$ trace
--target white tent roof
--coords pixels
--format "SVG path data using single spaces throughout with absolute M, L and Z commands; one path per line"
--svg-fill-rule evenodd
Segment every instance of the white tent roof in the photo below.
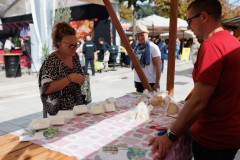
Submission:
M 170 18 L 166 18 L 153 14 L 153 15 L 143 18 L 139 19 L 136 21 L 136 25 L 145 25 L 148 29 L 150 32 L 150 36 L 155 36 L 164 33 L 168 34 L 169 30 L 169 28 Z M 182 19 L 178 18 L 177 28 L 179 36 L 180 37 L 182 36 L 182 32 L 185 31 L 187 31 L 187 27 L 188 25 L 186 21 Z M 121 22 L 122 26 L 127 26 L 130 28 L 132 28 L 132 22 L 126 21 L 122 21 L 122 23 L 120 18 L 120 24 Z M 184 32 L 186 37 L 187 38 L 191 38 L 195 35 L 193 35 L 190 30 L 190 32 Z M 131 34 L 130 31 L 129 34 Z
M 148 27 L 148 29 L 152 29 L 152 28 L 154 24 L 154 29 L 159 30 L 168 30 L 169 28 L 170 18 L 166 18 L 153 14 L 153 15 L 137 20 L 137 25 L 144 25 Z M 186 20 L 185 20 L 178 18 L 177 26 L 178 30 L 187 30 L 187 28 L 188 24 L 187 24 Z
M 178 18 L 177 21 L 178 19 L 177 26 L 178 30 L 187 30 L 187 28 L 188 24 L 187 24 L 186 20 L 185 20 Z
M 125 19 L 121 18 L 120 19 L 120 23 L 122 26 L 123 30 L 129 30 L 130 27 L 132 27 L 132 21 L 129 21 Z
M 154 26 L 154 30 L 168 30 L 169 26 L 169 19 L 153 14 L 153 15 L 143 18 L 137 20 L 136 24 L 139 25 L 143 25 L 147 26 L 147 27 L 150 31 Z
M 177 31 L 177 36 L 179 39 L 184 38 L 194 38 L 195 36 L 193 32 L 189 30 L 186 31 L 178 32 Z M 164 33 L 160 34 L 160 37 L 163 38 L 169 38 L 169 33 Z

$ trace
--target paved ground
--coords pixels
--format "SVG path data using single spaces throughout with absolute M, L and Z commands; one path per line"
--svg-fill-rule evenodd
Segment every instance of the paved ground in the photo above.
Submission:
M 22 76 L 15 78 L 5 78 L 5 71 L 0 71 L 0 136 L 11 132 L 28 126 L 32 119 L 42 118 L 42 104 L 40 98 L 38 87 L 38 80 L 37 75 L 33 73 L 29 75 L 26 68 L 22 68 Z M 133 72 L 130 68 L 124 67 L 116 67 L 117 71 L 112 71 L 100 73 L 96 73 L 96 77 L 91 77 L 91 87 L 93 103 L 95 102 L 102 101 L 109 97 L 119 97 L 124 95 L 129 92 L 135 91 L 133 83 Z M 175 98 L 178 100 L 184 99 L 186 97 L 193 87 L 193 82 L 191 76 L 193 66 L 191 62 L 185 62 L 177 61 L 175 69 Z M 162 73 L 160 85 L 161 85 L 161 90 L 166 90 L 166 76 L 167 61 L 165 61 L 164 73 Z M 240 160 L 240 152 L 238 152 L 238 156 L 234 160 Z M 90 74 L 92 72 L 89 70 Z

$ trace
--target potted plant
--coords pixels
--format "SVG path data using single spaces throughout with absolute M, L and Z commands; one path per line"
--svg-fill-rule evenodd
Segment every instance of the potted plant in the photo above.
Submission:
M 20 47 L 19 42 L 19 41 L 18 37 L 14 37 L 12 43 L 14 44 L 15 48 L 19 48 Z
M 50 53 L 49 52 L 49 45 L 46 43 L 45 42 L 42 49 L 43 53 L 43 61 L 47 58 Z

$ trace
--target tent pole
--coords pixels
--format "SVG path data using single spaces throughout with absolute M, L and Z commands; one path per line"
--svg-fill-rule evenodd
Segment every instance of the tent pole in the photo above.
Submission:
M 148 91 L 153 91 L 140 65 L 139 61 L 138 61 L 136 56 L 132 51 L 130 44 L 124 32 L 120 23 L 112 6 L 109 0 L 103 0 L 103 1 L 108 12 L 116 29 L 117 30 L 120 37 L 126 49 L 134 67 L 139 77 L 144 88 L 150 90 Z
M 171 0 L 170 7 L 170 24 L 169 29 L 170 27 L 169 36 L 169 47 L 168 60 L 167 77 L 167 86 L 166 90 L 170 93 L 174 94 L 174 84 L 175 66 L 175 59 L 176 45 L 177 29 L 177 25 L 178 7 L 178 0 Z
M 153 33 L 152 37 L 153 43 L 154 41 L 154 35 L 155 37 L 154 28 L 154 24 L 152 24 L 152 32 L 153 30 L 152 35 Z

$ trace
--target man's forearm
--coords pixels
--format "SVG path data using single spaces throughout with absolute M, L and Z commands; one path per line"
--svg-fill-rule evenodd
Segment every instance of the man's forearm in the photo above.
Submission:
M 179 137 L 183 135 L 197 119 L 203 110 L 203 108 L 199 102 L 200 101 L 193 101 L 189 100 L 185 105 L 183 109 L 179 115 L 177 119 L 171 128 L 172 133 L 173 132 Z
M 181 136 L 198 118 L 199 116 L 204 110 L 205 109 L 209 99 L 213 93 L 215 88 L 215 86 L 210 85 L 202 83 L 197 82 L 195 85 L 194 90 L 191 97 L 182 110 L 179 115 L 177 119 L 171 128 L 171 131 L 175 133 L 177 136 Z

